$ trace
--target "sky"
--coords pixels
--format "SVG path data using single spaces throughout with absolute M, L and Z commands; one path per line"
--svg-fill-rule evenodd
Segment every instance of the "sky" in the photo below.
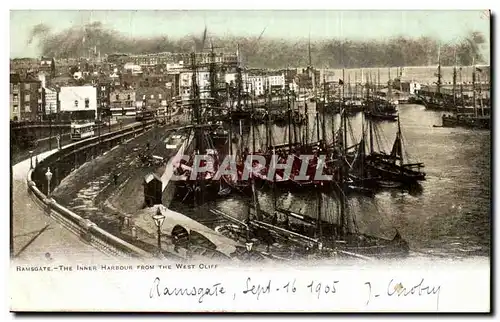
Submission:
M 36 44 L 28 44 L 30 32 L 33 26 L 42 23 L 48 25 L 55 32 L 61 31 L 69 27 L 99 21 L 106 27 L 116 30 L 125 35 L 140 37 L 163 35 L 176 38 L 191 34 L 201 34 L 206 26 L 210 33 L 220 35 L 259 36 L 265 28 L 263 36 L 267 37 L 291 39 L 311 37 L 311 39 L 320 38 L 379 39 L 401 35 L 413 37 L 426 36 L 435 37 L 445 42 L 454 42 L 471 30 L 483 32 L 489 40 L 490 34 L 489 14 L 483 10 L 465 11 L 317 11 L 227 11 L 220 10 L 206 11 L 160 11 L 148 11 L 144 10 L 130 11 L 58 11 L 25 10 L 10 12 L 10 57 L 36 57 L 40 54 Z

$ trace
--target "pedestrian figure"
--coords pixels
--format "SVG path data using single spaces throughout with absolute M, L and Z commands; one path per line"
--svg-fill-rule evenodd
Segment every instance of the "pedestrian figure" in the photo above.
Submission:
M 275 211 L 273 216 L 272 219 L 272 225 L 276 226 L 277 224 L 277 212 Z
M 118 175 L 117 173 L 114 173 L 113 176 L 114 185 L 116 186 L 117 185 Z

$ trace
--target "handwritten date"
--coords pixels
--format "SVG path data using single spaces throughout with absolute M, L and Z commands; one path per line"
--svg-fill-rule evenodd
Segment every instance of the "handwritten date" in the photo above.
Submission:
M 318 299 L 324 294 L 334 294 L 337 292 L 336 285 L 340 281 L 333 281 L 329 283 L 315 281 L 313 280 L 308 284 L 298 288 L 296 285 L 296 279 L 283 283 L 273 282 L 272 280 L 268 280 L 263 283 L 254 283 L 249 276 L 246 281 L 245 289 L 241 293 L 245 295 L 254 295 L 258 301 L 262 296 L 273 293 L 291 294 L 298 292 L 307 291 L 303 294 L 309 293 L 313 295 Z

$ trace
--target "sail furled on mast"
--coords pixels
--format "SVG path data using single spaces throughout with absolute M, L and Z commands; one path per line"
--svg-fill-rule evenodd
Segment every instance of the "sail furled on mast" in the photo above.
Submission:
M 363 173 L 365 160 L 366 153 L 365 148 L 365 141 L 363 137 L 360 142 L 358 147 L 356 156 L 354 161 L 352 165 L 352 170 L 354 170 L 358 172 L 359 173 Z
M 321 202 L 321 215 L 320 217 L 322 221 L 335 225 L 339 223 L 339 216 L 340 216 L 337 202 L 331 200 L 328 196 L 323 193 L 320 193 L 320 197 L 317 202 Z
M 403 152 L 401 138 L 401 134 L 398 130 L 391 152 L 391 157 L 398 159 L 400 159 L 402 156 Z

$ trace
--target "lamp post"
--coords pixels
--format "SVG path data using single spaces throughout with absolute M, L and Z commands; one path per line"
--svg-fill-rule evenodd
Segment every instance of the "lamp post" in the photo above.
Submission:
M 158 241 L 158 251 L 160 255 L 161 253 L 161 227 L 165 219 L 165 215 L 162 214 L 160 208 L 157 208 L 157 210 L 156 214 L 152 216 L 153 219 L 157 228 L 157 232 L 158 238 L 157 243 Z
M 60 150 L 61 148 L 61 135 L 59 134 L 58 133 L 56 137 L 57 143 L 57 149 Z
M 50 197 L 50 192 L 51 194 L 50 187 L 50 183 L 53 175 L 50 170 L 50 166 L 47 170 L 47 172 L 45 174 L 47 181 L 48 186 L 47 187 L 47 197 Z
M 32 156 L 34 151 L 30 150 L 29 152 L 30 158 L 30 169 L 33 169 L 33 165 Z
M 49 115 L 49 144 L 49 150 L 52 150 L 52 118 L 50 113 Z
M 108 133 L 112 132 L 111 131 L 111 113 L 109 113 L 108 116 Z

